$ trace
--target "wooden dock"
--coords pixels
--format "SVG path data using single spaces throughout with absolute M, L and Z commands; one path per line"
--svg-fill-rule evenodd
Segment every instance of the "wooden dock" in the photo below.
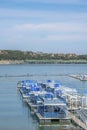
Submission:
M 71 112 L 67 111 L 67 112 L 70 116 L 72 121 L 74 121 L 77 125 L 81 127 L 82 129 L 87 130 L 87 125 L 79 119 L 73 114 Z

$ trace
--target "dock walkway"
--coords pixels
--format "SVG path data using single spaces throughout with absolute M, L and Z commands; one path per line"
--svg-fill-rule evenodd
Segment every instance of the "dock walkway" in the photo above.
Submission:
M 75 115 L 68 111 L 67 113 L 68 113 L 73 121 L 79 126 L 85 130 L 87 130 L 87 125 L 75 116 Z

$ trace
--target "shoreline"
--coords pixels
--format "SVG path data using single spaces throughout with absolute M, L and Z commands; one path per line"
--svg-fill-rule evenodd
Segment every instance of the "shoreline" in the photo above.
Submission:
M 14 64 L 87 64 L 87 61 L 85 60 L 0 60 L 0 65 L 4 65 L 7 64 L 5 65 Z

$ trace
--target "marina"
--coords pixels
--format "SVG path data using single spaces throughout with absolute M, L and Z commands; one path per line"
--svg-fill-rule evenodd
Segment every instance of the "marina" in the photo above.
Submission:
M 68 77 L 67 75 L 74 73 L 75 74 L 82 73 L 86 73 L 87 67 L 87 65 L 70 65 L 43 65 L 35 65 L 31 64 L 33 65 L 1 65 L 0 68 L 0 75 L 2 75 L 2 77 L 0 77 L 0 86 L 1 84 L 0 91 L 0 105 L 1 103 L 0 110 L 0 129 L 3 130 L 83 130 L 82 126 L 79 126 L 79 120 L 81 125 L 82 123 L 86 126 L 86 97 L 85 99 L 87 92 L 87 82 L 81 82 L 80 80 L 76 80 L 75 78 Z M 56 90 L 59 95 L 67 99 L 68 104 L 66 104 L 66 106 L 68 105 L 69 106 L 67 111 L 69 112 L 74 115 L 73 119 L 78 118 L 74 121 L 71 119 L 70 120 L 62 119 L 63 120 L 55 119 L 56 120 L 49 118 L 51 119 L 50 121 L 46 118 L 40 115 L 39 113 L 36 117 L 37 108 L 37 104 L 33 104 L 33 99 L 32 97 L 32 102 L 28 102 L 30 98 L 24 97 L 27 94 L 24 94 L 20 93 L 20 88 L 17 88 L 17 85 L 18 81 L 32 80 L 37 81 L 40 83 L 43 83 L 42 87 L 43 91 L 40 91 L 41 94 L 47 94 L 44 90 L 46 87 L 44 83 L 46 83 L 47 79 L 49 79 L 52 81 L 58 81 L 55 83 L 59 83 L 59 87 L 56 86 Z M 53 89 L 53 85 L 50 83 L 48 84 L 51 86 L 51 90 Z M 47 91 L 51 91 L 49 87 L 47 87 Z M 62 94 L 61 91 L 57 91 L 60 87 L 62 91 Z M 12 76 L 4 76 L 5 74 L 10 75 Z M 40 124 L 41 118 L 43 118 L 42 122 Z M 40 103 L 39 99 L 36 103 Z M 69 117 L 72 118 L 71 114 L 70 116 L 68 112 Z M 28 72 L 30 76 L 25 76 L 27 75 Z M 83 116 L 82 117 L 84 111 L 85 115 Z M 81 109 L 81 103 L 82 105 L 83 106 Z M 70 98 L 70 94 L 71 96 L 71 101 Z M 23 77 L 20 75 L 24 75 Z M 66 95 L 68 92 L 68 96 Z M 76 104 L 77 102 L 78 100 L 78 104 Z M 39 118 L 37 117 L 39 114 Z M 75 122 L 76 120 L 77 122 L 76 124 Z M 82 103 L 84 100 L 83 105 Z M 28 85 L 27 88 L 28 90 Z M 73 94 L 72 92 L 73 89 Z
M 47 80 L 44 82 L 40 82 L 33 80 L 26 80 L 22 81 L 19 81 L 17 85 L 18 88 L 21 93 L 23 98 L 33 112 L 33 113 L 37 118 L 40 124 L 50 124 L 54 121 L 56 121 L 60 123 L 65 123 L 67 124 L 71 122 L 72 121 L 77 124 L 77 125 L 85 130 L 87 130 L 87 95 L 82 95 L 78 93 L 76 89 L 72 89 L 61 85 L 58 81 L 51 80 Z

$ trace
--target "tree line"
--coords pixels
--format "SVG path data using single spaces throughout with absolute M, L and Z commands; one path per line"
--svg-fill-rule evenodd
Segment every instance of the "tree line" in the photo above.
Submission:
M 37 52 L 27 51 L 13 50 L 0 50 L 0 60 L 25 60 L 23 61 L 30 60 L 87 60 L 87 54 L 83 55 L 79 55 L 72 53 L 67 54 L 59 53 L 49 53 Z

